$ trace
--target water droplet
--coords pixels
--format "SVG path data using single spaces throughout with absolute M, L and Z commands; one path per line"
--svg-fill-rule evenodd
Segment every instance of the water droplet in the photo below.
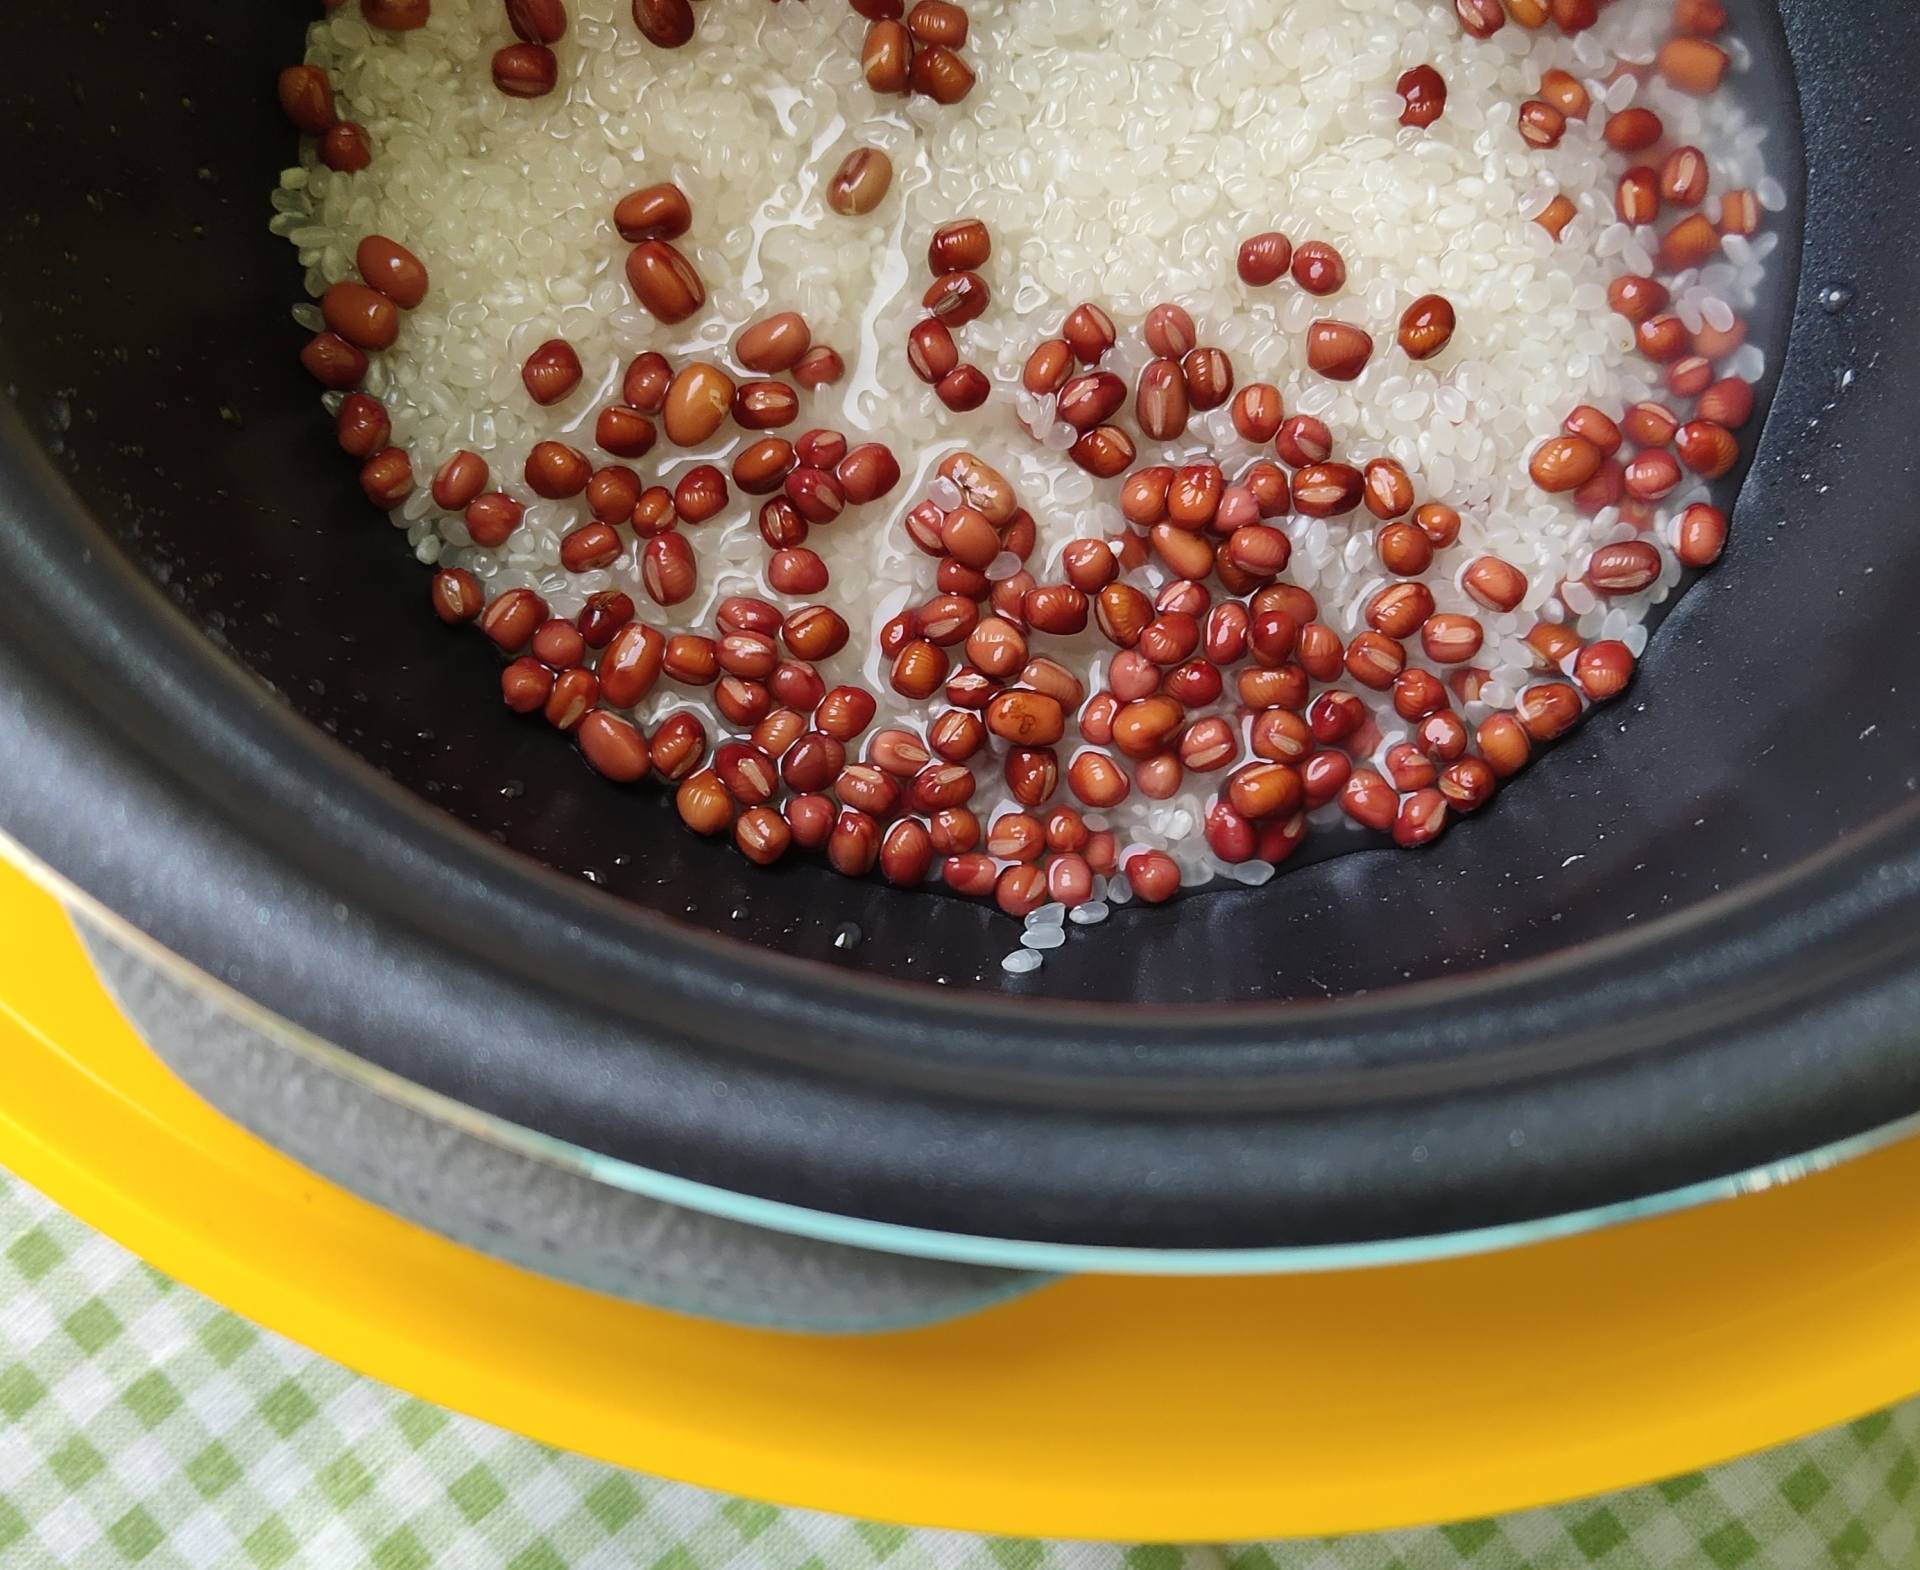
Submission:
M 864 935 L 860 927 L 856 924 L 847 921 L 837 928 L 831 940 L 831 946 L 836 953 L 849 955 L 863 941 Z
M 1819 296 L 1819 302 L 1823 310 L 1831 314 L 1837 314 L 1845 310 L 1855 299 L 1855 291 L 1850 285 L 1836 284 L 1823 289 Z

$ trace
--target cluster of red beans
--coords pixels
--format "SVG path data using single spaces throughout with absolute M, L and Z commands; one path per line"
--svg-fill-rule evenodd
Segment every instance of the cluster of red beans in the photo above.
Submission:
M 759 502 L 767 588 L 800 604 L 734 595 L 717 605 L 711 633 L 662 633 L 617 589 L 591 594 L 576 618 L 556 617 L 532 589 L 485 597 L 472 573 L 447 567 L 433 577 L 433 609 L 448 623 L 475 622 L 504 655 L 503 700 L 572 734 L 591 765 L 613 781 L 672 780 L 681 819 L 767 865 L 795 847 L 822 849 L 836 870 L 916 886 L 932 874 L 1015 915 L 1090 900 L 1096 877 L 1120 873 L 1149 902 L 1177 892 L 1181 868 L 1162 850 L 1118 858 L 1116 835 L 1085 820 L 1130 798 L 1169 799 L 1195 774 L 1221 778 L 1204 818 L 1206 844 L 1223 862 L 1282 861 L 1305 839 L 1307 811 L 1328 804 L 1406 847 L 1429 843 L 1597 703 L 1622 691 L 1635 665 L 1628 647 L 1543 620 L 1527 636 L 1542 678 L 1473 728 L 1456 711 L 1486 684 L 1479 617 L 1440 612 L 1421 578 L 1461 532 L 1458 513 L 1417 493 L 1395 459 L 1344 462 L 1322 421 L 1285 411 L 1277 386 L 1235 383 L 1232 363 L 1174 302 L 1155 306 L 1142 326 L 1152 357 L 1132 388 L 1102 364 L 1118 337 L 1109 313 L 1085 301 L 1026 360 L 1023 385 L 1074 430 L 1073 461 L 1118 486 L 1125 533 L 1069 542 L 1055 583 L 1026 570 L 1038 533 L 1004 476 L 965 450 L 939 465 L 946 489 L 907 510 L 905 532 L 937 564 L 933 596 L 887 621 L 876 637 L 896 694 L 942 707 L 924 731 L 873 727 L 878 700 L 860 685 L 828 686 L 817 667 L 853 639 L 844 618 L 817 600 L 829 577 L 808 533 L 898 486 L 894 453 L 825 428 L 779 436 L 799 415 L 798 391 L 837 380 L 845 367 L 792 311 L 754 322 L 734 343 L 742 380 L 716 365 L 641 354 L 595 423 L 595 442 L 615 459 L 710 443 L 730 420 L 751 438 L 732 459 L 731 485 Z M 1745 328 L 1687 330 L 1656 277 L 1621 276 L 1609 291 L 1679 406 L 1644 401 L 1616 417 L 1584 405 L 1531 456 L 1532 479 L 1591 513 L 1611 506 L 1643 531 L 1686 471 L 1713 480 L 1733 467 L 1754 394 L 1714 365 L 1742 344 Z M 684 602 L 698 585 L 686 533 L 731 505 L 727 473 L 700 462 L 667 487 L 550 441 L 527 455 L 525 484 L 543 498 L 583 497 L 593 517 L 562 539 L 562 566 L 580 573 L 612 566 L 639 540 L 641 586 L 662 607 Z M 1658 241 L 1662 269 L 1693 267 L 1760 220 L 1752 193 L 1722 193 L 1718 228 L 1700 212 L 1712 175 L 1698 148 L 1669 146 L 1657 115 L 1630 107 L 1605 123 L 1608 145 L 1644 160 L 1621 177 L 1615 205 L 1625 223 L 1672 221 Z M 958 218 L 931 236 L 926 313 L 908 333 L 909 365 L 952 410 L 979 408 L 992 389 L 953 336 L 989 306 L 987 226 Z M 351 390 L 428 287 L 424 266 L 395 241 L 370 235 L 356 256 L 362 280 L 333 285 L 303 359 L 326 387 Z M 1320 619 L 1314 595 L 1282 580 L 1292 543 L 1275 519 L 1363 514 L 1388 581 L 1365 605 L 1366 630 L 1345 641 Z M 693 222 L 685 193 L 665 184 L 632 193 L 614 211 L 634 296 L 663 323 L 685 321 L 706 301 L 699 275 L 674 243 Z M 483 547 L 503 546 L 522 518 L 478 454 L 457 452 L 435 474 L 431 494 Z M 1135 440 L 1118 422 L 1128 401 L 1141 433 L 1164 443 L 1230 400 L 1234 431 L 1271 451 L 1230 477 L 1215 459 L 1136 468 Z M 1250 288 L 1291 281 L 1318 298 L 1344 289 L 1347 265 L 1333 246 L 1265 231 L 1241 246 L 1237 272 Z M 379 402 L 349 391 L 337 427 L 376 506 L 398 507 L 414 483 Z M 1681 0 L 1655 69 L 1686 91 L 1711 92 L 1725 70 L 1718 0 Z M 1505 24 L 1590 26 L 1591 0 L 1456 0 L 1464 26 L 1483 37 Z M 1581 579 L 1600 598 L 1642 593 L 1660 577 L 1661 552 L 1641 538 L 1595 549 Z M 1550 70 L 1517 116 L 1522 142 L 1547 147 L 1592 106 L 1578 80 Z M 1376 351 L 1364 327 L 1330 318 L 1308 327 L 1307 364 L 1334 381 L 1357 378 Z M 626 717 L 663 679 L 710 693 L 731 733 L 714 738 L 691 708 L 667 714 L 648 735 Z M 1429 294 L 1403 312 L 1394 342 L 1413 361 L 1440 354 L 1458 326 L 1451 302 Z M 1517 610 L 1530 586 L 1515 565 L 1482 553 L 1461 569 L 1464 593 L 1493 614 Z M 560 403 L 584 380 L 577 352 L 557 338 L 528 356 L 522 380 L 535 403 Z M 302 66 L 282 75 L 281 94 L 296 125 L 324 139 L 337 127 L 323 75 Z M 1091 623 L 1115 647 L 1096 693 L 1035 643 L 1081 635 Z M 1678 519 L 1674 553 L 1686 567 L 1707 566 L 1726 541 L 1725 515 L 1700 503 Z M 1403 124 L 1429 127 L 1445 113 L 1446 83 L 1428 66 L 1402 76 Z M 545 49 L 565 31 L 563 0 L 507 0 L 521 44 Z M 964 42 L 965 17 L 928 23 L 924 0 L 905 21 L 910 59 Z M 1015 808 L 984 824 L 971 805 L 990 740 Z M 1381 730 L 1358 688 L 1384 695 L 1411 733 L 1371 768 Z M 427 0 L 361 0 L 376 25 L 417 27 Z M 1155 558 L 1171 577 L 1153 597 L 1122 578 Z M 854 0 L 878 29 L 900 17 L 899 0 Z M 1537 219 L 1557 236 L 1574 211 L 1562 196 Z M 655 22 L 672 8 L 635 0 Z
M 975 364 L 962 362 L 953 331 L 979 318 L 989 305 L 990 289 L 978 271 L 991 255 L 991 236 L 985 223 L 974 217 L 947 222 L 936 229 L 928 245 L 928 267 L 934 278 L 921 301 L 928 313 L 909 331 L 907 353 L 910 368 L 919 379 L 931 385 L 947 409 L 962 413 L 980 407 L 990 395 L 991 382 Z
M 909 11 L 903 0 L 849 0 L 853 10 L 870 22 L 861 50 L 862 71 L 871 89 L 884 94 L 918 93 L 946 106 L 959 102 L 971 92 L 977 78 L 958 51 L 965 46 L 970 31 L 967 10 L 949 0 L 918 0 Z

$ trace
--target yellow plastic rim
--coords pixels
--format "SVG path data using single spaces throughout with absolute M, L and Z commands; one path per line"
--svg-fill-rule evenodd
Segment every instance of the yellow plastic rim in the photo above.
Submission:
M 1228 1280 L 1080 1278 L 951 1326 L 851 1340 L 738 1330 L 622 1303 L 512 1268 L 398 1220 L 328 1184 L 222 1119 L 171 1076 L 112 1007 L 55 900 L 0 863 L 0 1162 L 162 1269 L 249 1318 L 392 1385 L 540 1440 L 664 1476 L 761 1498 L 880 1519 L 1022 1535 L 1183 1540 L 1333 1534 L 1490 1514 L 1632 1485 L 1776 1444 L 1920 1390 L 1920 1238 L 1901 1201 L 1920 1184 L 1920 1142 L 1907 1142 L 1787 1187 L 1704 1209 L 1503 1254 L 1345 1274 Z

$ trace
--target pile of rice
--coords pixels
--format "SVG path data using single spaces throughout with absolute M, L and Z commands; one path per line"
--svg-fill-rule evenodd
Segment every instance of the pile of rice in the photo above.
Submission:
M 1618 409 L 1661 388 L 1604 292 L 1618 273 L 1655 271 L 1645 240 L 1615 221 L 1600 126 L 1608 112 L 1642 101 L 1712 158 L 1715 192 L 1746 185 L 1775 209 L 1785 197 L 1763 167 L 1764 135 L 1724 93 L 1704 102 L 1612 74 L 1613 62 L 1651 60 L 1670 8 L 1653 0 L 1620 0 L 1579 37 L 1507 27 L 1486 43 L 1469 39 L 1440 0 L 977 0 L 967 52 L 981 82 L 960 106 L 875 96 L 858 70 L 864 22 L 840 0 L 705 0 L 694 44 L 669 53 L 643 41 L 623 0 L 572 0 L 556 93 L 528 103 L 494 89 L 488 60 L 508 35 L 498 0 L 435 0 L 431 23 L 413 34 L 374 33 L 346 6 L 312 28 L 308 53 L 376 149 L 370 169 L 335 175 L 307 156 L 276 191 L 274 227 L 299 247 L 311 293 L 351 274 L 354 246 L 369 231 L 394 236 L 427 263 L 432 291 L 369 377 L 423 481 L 457 447 L 479 451 L 528 513 L 504 550 L 483 551 L 419 489 L 394 517 L 420 561 L 469 567 L 492 594 L 529 585 L 568 615 L 595 589 L 623 587 L 656 627 L 707 632 L 719 597 L 766 593 L 751 497 L 688 534 L 700 558 L 701 592 L 667 611 L 646 600 L 634 562 L 577 576 L 558 567 L 560 536 L 586 518 L 582 502 L 538 501 L 519 479 L 531 443 L 559 438 L 594 454 L 592 423 L 641 349 L 719 361 L 743 324 L 774 309 L 798 309 L 849 366 L 841 385 L 803 396 L 802 421 L 890 444 L 908 475 L 900 491 L 812 533 L 855 639 L 822 669 L 828 680 L 862 680 L 882 701 L 877 724 L 922 725 L 936 711 L 893 695 L 869 629 L 933 592 L 934 563 L 908 545 L 898 521 L 944 453 L 966 445 L 1014 479 L 1040 530 L 1030 570 L 1049 583 L 1068 540 L 1121 531 L 1116 489 L 1071 465 L 1048 406 L 1019 387 L 1025 355 L 1083 298 L 1106 304 L 1122 330 L 1110 367 L 1131 379 L 1146 358 L 1136 328 L 1151 304 L 1176 299 L 1233 359 L 1237 382 L 1276 383 L 1288 409 L 1327 421 L 1341 459 L 1398 458 L 1425 499 L 1462 512 L 1462 537 L 1427 577 L 1441 609 L 1480 616 L 1491 680 L 1467 721 L 1510 704 L 1529 678 L 1525 632 L 1543 618 L 1643 648 L 1647 613 L 1680 579 L 1674 562 L 1646 594 L 1600 603 L 1576 581 L 1594 545 L 1637 534 L 1611 510 L 1589 519 L 1528 483 L 1527 454 L 1579 402 Z M 993 234 L 990 310 L 958 333 L 963 355 L 994 373 L 996 397 L 976 413 L 949 414 L 906 367 L 904 335 L 920 314 L 928 233 L 960 215 L 985 218 Z M 632 301 L 609 212 L 627 191 L 669 179 L 687 191 L 696 217 L 683 247 L 706 279 L 711 306 L 680 329 L 662 328 Z M 1287 578 L 1314 591 L 1324 620 L 1347 638 L 1382 578 L 1365 515 L 1284 521 L 1296 549 Z M 1225 872 L 1256 882 L 1270 869 L 1220 866 L 1196 831 L 1221 775 L 1201 775 L 1166 802 L 1133 798 L 1105 815 L 1121 842 L 1169 849 L 1192 884 Z M 1346 291 L 1318 301 L 1287 283 L 1252 291 L 1234 273 L 1239 241 L 1265 228 L 1335 244 L 1349 266 Z M 1691 325 L 1726 326 L 1755 301 L 1774 236 L 1727 239 L 1724 260 L 1676 281 L 1674 309 Z M 1586 81 L 1596 109 L 1548 153 L 1521 144 L 1514 112 L 1553 65 Z M 887 150 L 898 172 L 892 194 L 864 219 L 828 212 L 823 186 L 848 149 L 864 142 Z M 1381 345 L 1362 377 L 1343 386 L 1306 373 L 1303 329 L 1324 314 L 1364 325 Z M 1445 354 L 1417 365 L 1390 347 L 1402 308 L 1432 290 L 1454 303 L 1460 327 Z M 587 382 L 558 408 L 538 409 L 519 383 L 527 352 L 555 335 L 577 347 Z M 1453 585 L 1459 567 L 1489 551 L 1525 570 L 1532 589 L 1513 614 L 1485 612 Z M 1213 453 L 1233 477 L 1261 452 L 1237 437 L 1222 407 L 1165 450 L 1142 441 L 1141 464 Z M 1426 62 L 1449 84 L 1445 116 L 1427 132 L 1401 128 L 1396 77 Z M 1092 632 L 1037 644 L 1100 690 L 1110 645 Z M 744 438 L 730 427 L 710 453 L 657 450 L 637 466 L 650 478 L 732 453 Z M 690 706 L 725 734 L 706 694 L 661 682 L 639 719 Z M 1558 245 L 1532 220 L 1559 191 L 1580 208 Z M 982 759 L 976 809 L 987 822 L 1003 805 L 998 768 Z M 1748 345 L 1720 373 L 1758 377 L 1762 354 Z M 1385 750 L 1408 730 L 1374 694 Z M 1662 504 L 1669 516 L 1706 493 L 1689 483 Z M 1166 576 L 1152 563 L 1135 579 L 1151 589 Z

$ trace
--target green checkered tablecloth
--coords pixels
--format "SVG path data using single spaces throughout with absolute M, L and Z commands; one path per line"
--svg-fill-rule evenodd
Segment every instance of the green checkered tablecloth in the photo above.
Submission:
M 966 1537 L 780 1509 L 645 1477 L 550 1449 L 400 1394 L 255 1327 L 163 1277 L 20 1182 L 0 1174 L 0 1570 L 279 1570 L 573 1570 L 1203 1570 L 1800 1570 L 1920 1567 L 1920 1401 L 1792 1447 L 1654 1487 L 1561 1508 L 1379 1536 L 1262 1544 L 1105 1545 Z

